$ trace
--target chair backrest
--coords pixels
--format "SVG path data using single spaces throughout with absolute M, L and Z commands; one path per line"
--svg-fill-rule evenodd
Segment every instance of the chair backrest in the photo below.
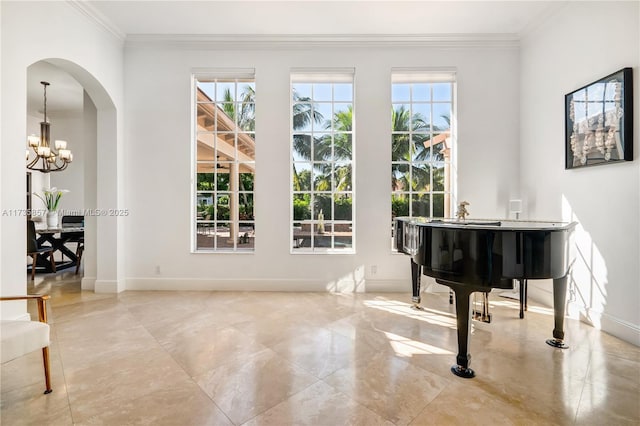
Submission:
M 62 217 L 62 228 L 71 227 L 84 227 L 84 216 L 80 215 L 66 215 Z M 66 237 L 68 242 L 78 242 L 84 238 L 84 231 L 80 231 L 76 232 L 67 233 Z
M 27 220 L 27 254 L 32 253 L 37 251 L 38 245 L 36 237 L 35 224 L 32 220 Z
M 65 224 L 69 226 L 84 226 L 84 216 L 80 215 L 66 215 L 62 217 L 62 225 L 64 228 Z

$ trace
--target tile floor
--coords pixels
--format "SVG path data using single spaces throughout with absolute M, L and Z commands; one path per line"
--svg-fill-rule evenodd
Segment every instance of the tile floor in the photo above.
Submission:
M 40 352 L 1 365 L 1 425 L 118 425 L 141 424 L 168 425 L 504 425 L 640 425 L 640 349 L 577 321 L 568 320 L 565 328 L 570 350 L 554 349 L 545 344 L 554 324 L 551 310 L 531 304 L 525 320 L 518 319 L 517 302 L 492 295 L 492 324 L 474 322 L 471 344 L 472 365 L 478 377 L 462 380 L 448 372 L 456 353 L 455 315 L 446 294 L 428 294 L 423 297 L 424 312 L 410 309 L 410 293 L 355 294 L 222 292 L 125 292 L 114 296 L 81 291 L 78 279 L 69 273 L 38 277 L 28 291 L 52 294 L 49 311 L 52 334 L 51 354 L 53 393 L 45 396 Z

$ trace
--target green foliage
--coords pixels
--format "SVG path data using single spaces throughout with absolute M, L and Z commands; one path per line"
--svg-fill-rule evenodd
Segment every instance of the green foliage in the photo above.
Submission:
M 349 196 L 336 195 L 334 203 L 332 198 L 327 196 L 317 196 L 315 199 L 315 211 L 318 212 L 322 210 L 326 220 L 328 219 L 351 221 L 353 220 L 352 213 L 352 198 Z M 331 214 L 332 210 L 332 201 L 334 205 L 333 215 L 333 219 Z
M 305 194 L 303 195 L 294 197 L 293 204 L 294 221 L 307 220 L 311 218 L 309 206 L 310 206 L 310 194 Z
M 253 191 L 254 187 L 254 176 L 256 176 L 252 173 L 240 173 L 239 176 L 239 186 L 240 190 L 245 191 Z
M 344 220 L 351 221 L 353 220 L 352 211 L 352 197 L 345 197 L 337 196 L 334 205 L 335 209 L 335 220 Z
M 211 191 L 215 190 L 213 182 L 214 181 L 213 177 L 213 173 L 197 173 L 197 190 L 202 191 Z
M 409 216 L 409 197 L 392 197 L 392 217 Z
M 207 208 L 204 209 L 205 215 L 205 219 L 208 220 L 212 220 L 214 217 L 215 206 L 212 204 L 205 207 Z
M 409 216 L 409 206 L 410 200 L 408 195 L 404 196 L 396 196 L 392 197 L 392 217 Z M 421 216 L 429 216 L 430 206 L 430 202 L 428 198 L 424 200 L 416 199 L 415 198 L 412 204 L 412 213 L 414 217 Z M 433 194 L 433 217 L 445 217 L 444 206 L 444 194 Z

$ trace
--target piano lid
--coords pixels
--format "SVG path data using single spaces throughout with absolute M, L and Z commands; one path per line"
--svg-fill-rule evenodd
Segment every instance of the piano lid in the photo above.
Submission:
M 395 219 L 420 226 L 459 229 L 488 229 L 510 231 L 534 231 L 557 230 L 570 230 L 576 226 L 578 222 L 546 221 L 518 220 L 510 219 L 472 219 L 463 221 L 451 218 L 439 219 L 435 219 L 424 217 L 399 217 Z

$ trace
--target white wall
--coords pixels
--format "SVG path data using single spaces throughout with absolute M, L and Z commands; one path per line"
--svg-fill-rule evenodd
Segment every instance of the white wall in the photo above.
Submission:
M 84 197 L 84 170 L 82 166 L 86 160 L 84 154 L 85 146 L 83 138 L 84 132 L 84 117 L 81 110 L 73 113 L 68 113 L 63 116 L 51 115 L 51 126 L 52 140 L 59 139 L 68 141 L 68 148 L 73 152 L 73 162 L 69 165 L 65 171 L 61 172 L 50 173 L 50 181 L 51 187 L 55 187 L 59 189 L 65 189 L 69 191 L 62 198 L 59 205 L 61 210 L 60 221 L 63 214 L 68 214 L 69 211 L 81 211 L 85 208 Z M 82 96 L 82 90 L 79 95 Z
M 639 156 L 640 88 L 640 2 L 568 2 L 557 13 L 523 40 L 521 54 L 521 178 L 525 217 L 533 218 L 560 217 L 579 221 L 576 236 L 577 258 L 573 273 L 570 312 L 613 334 L 640 345 L 640 261 Z M 634 81 L 634 162 L 568 170 L 564 170 L 564 95 L 624 67 L 633 67 Z M 530 297 L 549 300 L 551 285 L 531 287 Z
M 24 184 L 24 168 L 27 128 L 26 106 L 27 80 L 27 69 L 31 64 L 45 59 L 58 66 L 62 66 L 80 82 L 101 108 L 109 104 L 113 110 L 121 111 L 123 102 L 122 89 L 122 42 L 104 29 L 99 27 L 72 4 L 67 2 L 18 2 L 4 1 L 0 3 L 1 78 L 0 83 L 1 103 L 1 151 L 0 162 L 1 186 L 0 195 L 2 210 L 25 209 Z M 24 215 L 3 216 L 1 220 L 0 237 L 1 252 L 0 293 L 4 295 L 26 293 L 26 251 L 25 240 L 26 224 Z M 113 158 L 121 141 L 120 132 L 115 123 L 122 122 L 122 116 L 108 120 L 114 136 L 110 138 Z M 16 303 L 2 309 L 2 318 L 18 317 L 25 312 L 24 304 Z M 118 265 L 116 261 L 112 261 L 110 267 L 103 268 L 105 274 L 118 274 Z M 65 24 L 53 26 L 33 25 L 33 22 L 56 22 Z M 104 254 L 106 258 L 116 259 L 115 248 Z M 104 229 L 104 235 L 117 234 L 116 228 L 112 227 L 111 231 Z M 117 198 L 110 191 L 99 191 L 112 199 Z M 98 127 L 98 135 L 107 133 Z M 111 180 L 117 183 L 117 172 Z
M 335 47 L 302 46 L 298 48 L 279 47 L 256 50 L 197 45 L 165 46 L 150 42 L 129 42 L 125 52 L 126 140 L 125 162 L 128 188 L 125 206 L 131 211 L 126 223 L 127 288 L 182 288 L 314 290 L 365 290 L 378 289 L 410 292 L 409 258 L 390 251 L 390 73 L 392 67 L 448 67 L 458 69 L 459 198 L 469 200 L 472 217 L 506 216 L 508 199 L 517 194 L 518 188 L 519 56 L 517 47 L 494 45 L 490 47 Z M 291 67 L 324 67 L 355 67 L 356 187 L 357 255 L 291 255 L 289 225 L 289 75 Z M 193 69 L 224 68 L 256 68 L 256 249 L 254 254 L 190 254 L 190 203 L 191 97 L 190 76 Z M 377 274 L 371 274 L 371 265 L 377 265 Z
M 73 161 L 64 172 L 48 174 L 32 171 L 32 192 L 42 195 L 42 189 L 52 187 L 69 190 L 60 201 L 59 208 L 65 211 L 84 209 L 84 170 L 82 166 L 85 162 L 84 153 L 84 118 L 81 111 L 76 112 L 68 112 L 63 115 L 50 114 L 51 132 L 51 140 L 60 139 L 67 140 L 68 146 L 73 153 Z M 34 134 L 39 136 L 42 117 L 27 116 L 27 134 Z M 44 209 L 44 203 L 34 195 L 33 199 L 34 209 Z

